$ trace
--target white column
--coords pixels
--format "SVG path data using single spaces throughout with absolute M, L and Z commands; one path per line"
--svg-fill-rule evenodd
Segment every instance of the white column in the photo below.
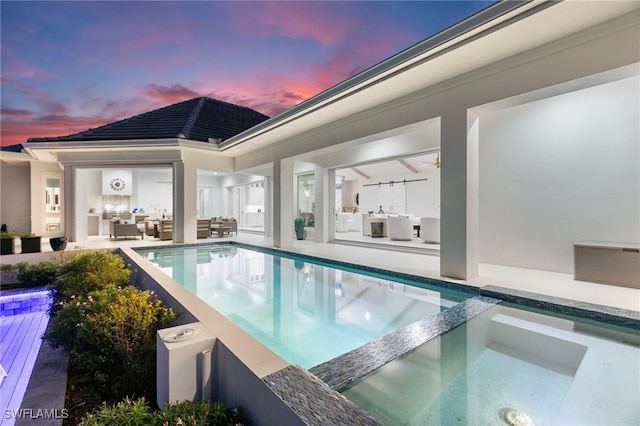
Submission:
M 272 215 L 273 247 L 281 247 L 281 202 L 280 195 L 282 182 L 281 163 L 280 159 L 276 159 L 273 163 L 273 181 L 272 204 Z
M 293 196 L 294 190 L 294 182 L 293 161 L 289 159 L 274 160 L 273 167 L 273 198 L 274 202 L 273 217 L 273 243 L 274 247 L 287 248 L 293 248 L 294 230 L 294 212 L 295 208 Z
M 333 190 L 335 183 L 331 185 L 331 178 L 335 182 L 335 171 L 329 172 L 329 171 L 316 165 L 314 170 L 315 192 L 315 197 L 314 224 L 315 228 L 314 233 L 316 242 L 327 242 L 329 237 L 330 224 L 334 222 L 327 219 L 333 217 L 330 208 L 331 205 L 330 198 L 333 194 Z
M 269 237 L 273 236 L 273 224 L 272 220 L 274 216 L 273 215 L 273 178 L 270 176 L 265 176 L 264 204 L 263 214 L 264 232 L 264 237 Z
M 90 191 L 88 182 L 89 182 L 87 169 L 76 169 L 76 183 L 75 187 L 76 189 L 74 198 L 75 224 L 73 228 L 75 231 L 75 241 L 86 241 L 88 238 L 88 195 Z M 68 236 L 71 229 L 66 225 L 67 221 L 65 217 L 65 226 L 64 224 L 65 235 Z M 98 224 L 98 228 L 103 218 L 99 217 Z
M 476 114 L 462 110 L 447 113 L 441 117 L 441 143 L 442 157 L 441 180 L 441 247 L 440 272 L 442 276 L 460 279 L 469 279 L 478 276 L 478 164 L 479 120 Z
M 77 220 L 86 220 L 86 210 L 82 213 L 76 210 L 76 166 L 69 165 L 65 165 L 63 183 L 64 189 L 63 198 L 64 202 L 63 209 L 63 219 L 62 228 L 66 237 L 72 242 L 78 241 L 76 225 Z M 86 235 L 84 237 L 86 240 Z
M 187 162 L 176 162 L 173 167 L 173 241 L 180 243 L 192 243 L 197 241 L 197 168 Z

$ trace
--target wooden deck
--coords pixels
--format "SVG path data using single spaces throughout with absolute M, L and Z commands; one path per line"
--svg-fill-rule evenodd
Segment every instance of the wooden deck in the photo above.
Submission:
M 13 425 L 16 419 L 5 419 L 5 410 L 19 410 L 42 342 L 41 337 L 45 331 L 48 321 L 48 317 L 45 312 L 26 314 L 0 317 L 0 363 L 7 373 L 5 378 L 0 387 L 0 425 L 5 426 Z

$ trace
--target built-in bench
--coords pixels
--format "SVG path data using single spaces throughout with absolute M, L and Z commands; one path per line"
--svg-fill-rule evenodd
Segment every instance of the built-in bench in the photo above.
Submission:
M 574 243 L 574 280 L 585 281 L 640 289 L 640 244 L 629 243 L 595 242 L 586 241 Z

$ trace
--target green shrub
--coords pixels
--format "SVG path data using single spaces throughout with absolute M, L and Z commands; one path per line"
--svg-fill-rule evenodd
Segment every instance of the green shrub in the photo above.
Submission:
M 225 407 L 221 402 L 201 402 L 193 403 L 189 401 L 185 401 L 180 403 L 167 406 L 160 410 L 157 414 L 157 425 L 177 425 L 181 424 L 188 425 L 231 426 L 246 425 L 250 424 L 249 419 L 241 408 L 232 409 Z
M 77 338 L 78 328 L 83 324 L 84 320 L 92 314 L 94 309 L 92 296 L 88 296 L 81 295 L 77 297 L 73 294 L 67 302 L 62 301 L 58 302 L 56 308 L 57 314 L 50 318 L 50 323 L 44 335 L 44 339 L 51 343 L 55 347 L 61 347 L 69 351 L 74 350 L 81 351 L 84 349 L 79 347 L 80 343 Z
M 112 405 L 103 404 L 103 407 L 95 414 L 87 414 L 82 420 L 79 426 L 103 426 L 118 425 L 141 426 L 150 426 L 155 424 L 154 419 L 154 414 L 143 398 L 133 401 L 127 397 L 122 401 Z
M 20 262 L 16 264 L 17 276 L 20 282 L 27 287 L 42 286 L 51 286 L 56 280 L 60 273 L 61 265 L 50 261 L 44 261 L 36 264 L 32 264 L 25 262 Z
M 110 286 L 123 286 L 129 283 L 131 272 L 120 256 L 106 251 L 90 251 L 70 259 L 62 265 L 59 276 L 55 283 L 53 306 L 51 311 L 52 317 L 56 314 L 61 303 L 70 300 L 71 296 L 86 295 L 93 291 L 100 290 Z
M 218 402 L 212 403 L 205 402 L 193 403 L 187 401 L 167 406 L 156 412 L 150 410 L 143 397 L 134 401 L 126 397 L 124 400 L 113 405 L 104 405 L 96 414 L 87 414 L 79 425 L 84 426 L 130 425 L 134 426 L 141 425 L 149 426 L 180 425 L 227 426 L 249 425 L 250 423 L 241 408 L 231 409 Z
M 132 286 L 120 287 L 109 286 L 104 289 L 91 292 L 87 296 L 73 295 L 66 301 L 58 302 L 57 314 L 52 318 L 44 338 L 55 347 L 63 347 L 69 350 L 70 360 L 82 371 L 93 374 L 96 384 L 101 386 L 107 394 L 120 396 L 129 394 L 148 395 L 155 395 L 156 347 L 156 330 L 167 327 L 175 320 L 176 314 L 148 291 L 141 291 Z

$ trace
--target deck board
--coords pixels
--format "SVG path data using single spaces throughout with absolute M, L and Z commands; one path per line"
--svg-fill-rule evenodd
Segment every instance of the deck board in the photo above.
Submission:
M 30 324 L 31 316 L 20 315 L 16 316 L 2 317 L 0 328 L 3 338 L 0 347 L 1 354 L 0 361 L 7 372 L 11 369 L 16 358 L 16 354 L 20 347 L 24 338 L 24 333 L 20 332 L 22 327 L 28 328 Z
M 7 376 L 0 387 L 0 412 L 4 413 L 6 409 L 13 410 L 19 409 L 42 342 L 41 337 L 45 330 L 48 322 L 48 316 L 44 311 L 30 314 L 2 317 L 0 321 L 0 332 L 2 336 L 2 342 L 0 349 L 2 364 L 7 372 Z M 0 425 L 7 426 L 15 424 L 15 419 L 6 419 L 4 415 L 0 419 Z

